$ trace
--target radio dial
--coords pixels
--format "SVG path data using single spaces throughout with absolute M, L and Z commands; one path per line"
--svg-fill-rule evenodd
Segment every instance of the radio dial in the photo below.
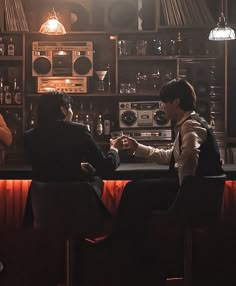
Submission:
M 122 121 L 124 125 L 128 126 L 132 126 L 137 120 L 137 117 L 135 112 L 131 111 L 124 111 L 121 116 L 121 121 Z
M 165 111 L 160 109 L 161 110 L 157 110 L 154 116 L 154 119 L 158 125 L 163 125 L 167 124 L 168 120 L 166 117 L 166 115 Z

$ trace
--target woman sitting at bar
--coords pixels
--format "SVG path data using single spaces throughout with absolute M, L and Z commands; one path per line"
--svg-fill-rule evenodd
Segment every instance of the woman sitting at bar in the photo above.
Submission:
M 0 113 L 0 142 L 7 146 L 10 146 L 12 142 L 12 135 L 10 129 L 8 128 L 6 123 L 2 115 Z
M 71 121 L 73 116 L 70 96 L 62 92 L 50 92 L 41 95 L 39 101 L 36 127 L 25 132 L 24 139 L 25 153 L 28 160 L 32 166 L 32 180 L 47 182 L 50 181 L 89 181 L 94 186 L 94 190 L 100 198 L 103 190 L 103 182 L 100 176 L 109 172 L 113 172 L 119 165 L 120 161 L 117 149 L 113 147 L 113 141 L 111 141 L 110 149 L 105 157 L 97 145 L 86 125 Z M 32 224 L 31 218 L 27 221 L 27 203 L 24 223 L 25 225 Z

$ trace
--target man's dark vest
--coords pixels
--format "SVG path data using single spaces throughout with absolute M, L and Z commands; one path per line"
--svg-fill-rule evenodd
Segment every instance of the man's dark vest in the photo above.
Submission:
M 182 138 L 181 137 L 181 127 L 184 122 L 190 119 L 194 120 L 200 123 L 207 131 L 207 135 L 206 139 L 200 147 L 199 150 L 200 150 L 198 162 L 198 166 L 196 171 L 196 175 L 201 176 L 219 175 L 223 173 L 223 171 L 221 167 L 222 164 L 220 159 L 220 155 L 217 143 L 214 135 L 212 130 L 209 126 L 205 119 L 196 114 L 192 115 L 191 115 L 181 124 L 179 134 L 179 148 L 181 153 Z M 176 173 L 176 171 L 174 167 L 175 163 L 173 152 L 172 151 L 171 162 L 170 160 L 169 170 L 171 175 L 177 174 Z

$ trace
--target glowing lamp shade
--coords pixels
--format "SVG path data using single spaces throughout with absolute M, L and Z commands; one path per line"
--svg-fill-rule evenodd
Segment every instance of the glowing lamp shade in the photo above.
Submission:
M 59 22 L 55 11 L 54 8 L 53 9 L 49 14 L 49 18 L 46 22 L 41 25 L 39 32 L 44 34 L 53 35 L 61 35 L 66 34 L 66 31 L 62 23 Z
M 222 11 L 220 18 L 219 16 L 219 21 L 216 28 L 212 29 L 210 32 L 209 36 L 209 40 L 216 41 L 224 41 L 233 40 L 236 38 L 235 33 L 233 29 L 227 26 L 223 12 Z

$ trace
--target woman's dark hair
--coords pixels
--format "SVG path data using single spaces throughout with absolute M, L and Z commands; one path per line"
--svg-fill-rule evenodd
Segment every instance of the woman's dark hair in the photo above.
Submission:
M 195 110 L 196 106 L 196 94 L 192 85 L 187 81 L 183 79 L 173 79 L 163 85 L 160 91 L 160 98 L 164 103 L 171 102 L 178 98 L 180 99 L 180 105 L 179 103 L 180 108 L 184 110 L 185 111 L 190 111 Z
M 62 106 L 68 109 L 69 105 L 70 103 L 71 105 L 71 100 L 70 96 L 62 92 L 57 91 L 53 91 L 51 92 L 45 93 L 40 96 L 37 113 L 38 124 L 40 125 L 45 124 L 49 124 L 54 122 L 58 120 L 62 120 L 65 118 L 65 114 L 62 112 L 61 107 Z

